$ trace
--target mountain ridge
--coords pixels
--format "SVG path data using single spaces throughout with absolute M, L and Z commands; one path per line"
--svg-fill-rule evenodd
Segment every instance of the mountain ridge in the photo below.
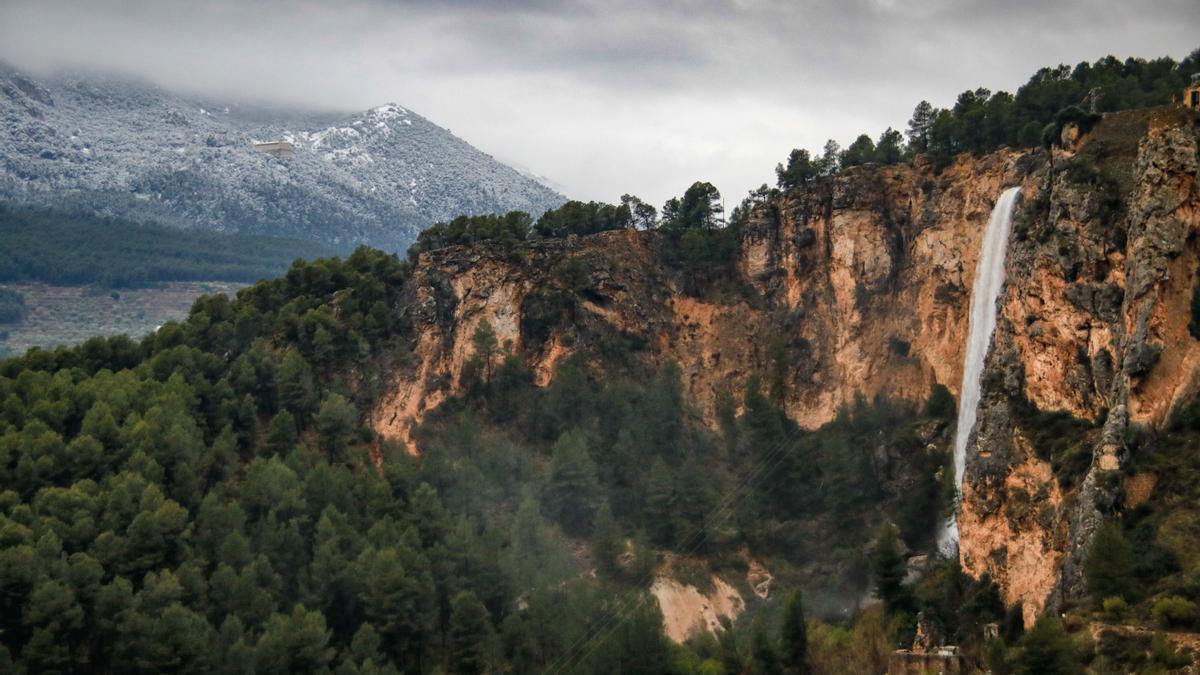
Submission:
M 172 225 L 310 239 L 348 249 L 361 243 L 401 252 L 425 226 L 460 215 L 523 210 L 536 216 L 566 200 L 551 188 L 473 146 L 407 108 L 392 102 L 356 113 L 290 110 L 247 104 L 223 103 L 175 93 L 145 82 L 83 73 L 64 73 L 38 81 L 5 64 L 0 64 L 0 175 L 0 198 L 12 201 L 86 209 L 101 215 L 153 220 Z M 292 156 L 282 157 L 255 151 L 255 142 L 291 141 Z

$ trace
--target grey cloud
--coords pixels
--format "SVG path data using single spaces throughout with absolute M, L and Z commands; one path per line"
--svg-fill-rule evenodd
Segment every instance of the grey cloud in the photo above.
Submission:
M 235 1 L 7 0 L 0 4 L 0 58 L 44 71 L 67 64 L 131 71 L 161 84 L 218 97 L 260 99 L 295 106 L 351 110 L 395 99 L 485 150 L 558 180 L 573 197 L 611 199 L 630 191 L 659 202 L 698 178 L 714 180 L 731 201 L 770 177 L 774 165 L 793 146 L 817 148 L 830 136 L 846 144 L 860 131 L 876 135 L 886 126 L 902 127 L 918 99 L 948 105 L 959 91 L 978 86 L 1014 90 L 1039 66 L 1099 58 L 1105 54 L 1182 57 L 1195 48 L 1200 6 L 1195 0 L 1067 0 L 1063 1 L 905 0 L 594 0 L 495 2 L 472 0 Z

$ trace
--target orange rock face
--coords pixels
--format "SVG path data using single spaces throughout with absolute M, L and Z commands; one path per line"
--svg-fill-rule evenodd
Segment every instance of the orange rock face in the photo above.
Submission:
M 1111 477 L 1125 460 L 1124 435 L 1127 424 L 1161 425 L 1180 401 L 1196 393 L 1200 343 L 1189 331 L 1200 256 L 1200 196 L 1196 184 L 1197 135 L 1194 118 L 1142 112 L 1108 115 L 1092 133 L 1078 139 L 1066 170 L 1042 171 L 1025 198 L 1009 249 L 1006 286 L 985 379 L 993 384 L 985 395 L 968 460 L 960 513 L 960 551 L 964 569 L 977 577 L 987 572 L 997 582 L 1008 605 L 1022 604 L 1027 622 L 1039 613 L 1082 591 L 1081 562 L 1104 512 L 1120 504 Z M 1091 467 L 1063 494 L 1058 494 L 1059 482 L 1018 433 L 1021 398 L 1043 411 L 1065 411 L 1076 417 L 1096 421 L 1098 428 L 1086 437 L 1091 449 Z
M 524 262 L 513 262 L 480 250 L 446 249 L 423 254 L 414 276 L 410 310 L 418 315 L 417 366 L 395 374 L 395 383 L 373 414 L 374 428 L 386 437 L 406 440 L 425 412 L 456 393 L 464 364 L 472 354 L 471 337 L 481 318 L 490 321 L 502 343 L 508 339 L 536 372 L 539 385 L 550 381 L 556 362 L 575 351 L 600 325 L 645 339 L 653 362 L 673 361 L 681 367 L 686 394 L 713 423 L 718 392 L 740 392 L 751 375 L 763 373 L 768 363 L 767 344 L 773 337 L 788 342 L 798 361 L 785 404 L 791 416 L 807 428 L 823 425 L 857 394 L 922 399 L 936 381 L 957 392 L 969 290 L 979 241 L 996 195 L 1019 178 L 1015 169 L 1018 153 L 1000 153 L 977 161 L 965 157 L 936 177 L 927 165 L 862 169 L 840 177 L 832 195 L 784 194 L 775 205 L 776 216 L 759 213 L 747 227 L 735 267 L 743 283 L 754 291 L 753 297 L 702 299 L 683 294 L 655 252 L 661 243 L 656 233 L 626 231 L 541 244 L 528 250 Z M 585 259 L 596 287 L 575 309 L 574 321 L 533 345 L 521 333 L 521 306 L 528 293 L 546 282 L 548 267 L 565 256 Z M 832 201 L 827 213 L 815 215 L 820 199 Z
M 1027 441 L 1018 435 L 1013 440 L 1022 458 L 998 486 L 964 483 L 962 500 L 967 506 L 960 511 L 960 558 L 964 571 L 977 578 L 988 572 L 1002 590 L 1002 598 L 1008 606 L 1021 605 L 1026 625 L 1031 626 L 1057 583 L 1063 556 L 1064 521 L 1060 517 L 1062 496 L 1049 464 L 1034 457 Z M 1005 507 L 985 514 L 972 506 L 982 501 L 1001 501 Z

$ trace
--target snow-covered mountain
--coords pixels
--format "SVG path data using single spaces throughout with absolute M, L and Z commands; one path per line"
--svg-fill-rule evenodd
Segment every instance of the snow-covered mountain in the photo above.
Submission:
M 523 210 L 536 215 L 563 202 L 564 198 L 548 186 L 498 161 L 417 114 L 393 103 L 348 116 L 200 101 L 139 82 L 107 76 L 68 74 L 38 82 L 0 63 L 0 199 L 73 208 L 185 226 L 303 238 L 345 246 L 362 243 L 402 252 L 424 226 L 459 215 Z M 285 156 L 256 151 L 254 143 L 291 142 L 292 154 Z

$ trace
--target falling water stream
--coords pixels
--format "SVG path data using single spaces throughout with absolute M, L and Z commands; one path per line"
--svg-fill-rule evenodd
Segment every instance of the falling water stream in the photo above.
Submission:
M 1002 193 L 992 212 L 984 234 L 976 270 L 969 311 L 969 330 L 965 350 L 954 449 L 955 488 L 961 493 L 967 445 L 976 422 L 977 408 L 980 399 L 981 377 L 997 319 L 997 299 L 1004 281 L 1005 261 L 1013 211 L 1020 191 L 1020 187 L 1011 187 Z M 946 521 L 938 537 L 938 547 L 946 556 L 956 553 L 958 541 L 957 521 L 952 515 Z

